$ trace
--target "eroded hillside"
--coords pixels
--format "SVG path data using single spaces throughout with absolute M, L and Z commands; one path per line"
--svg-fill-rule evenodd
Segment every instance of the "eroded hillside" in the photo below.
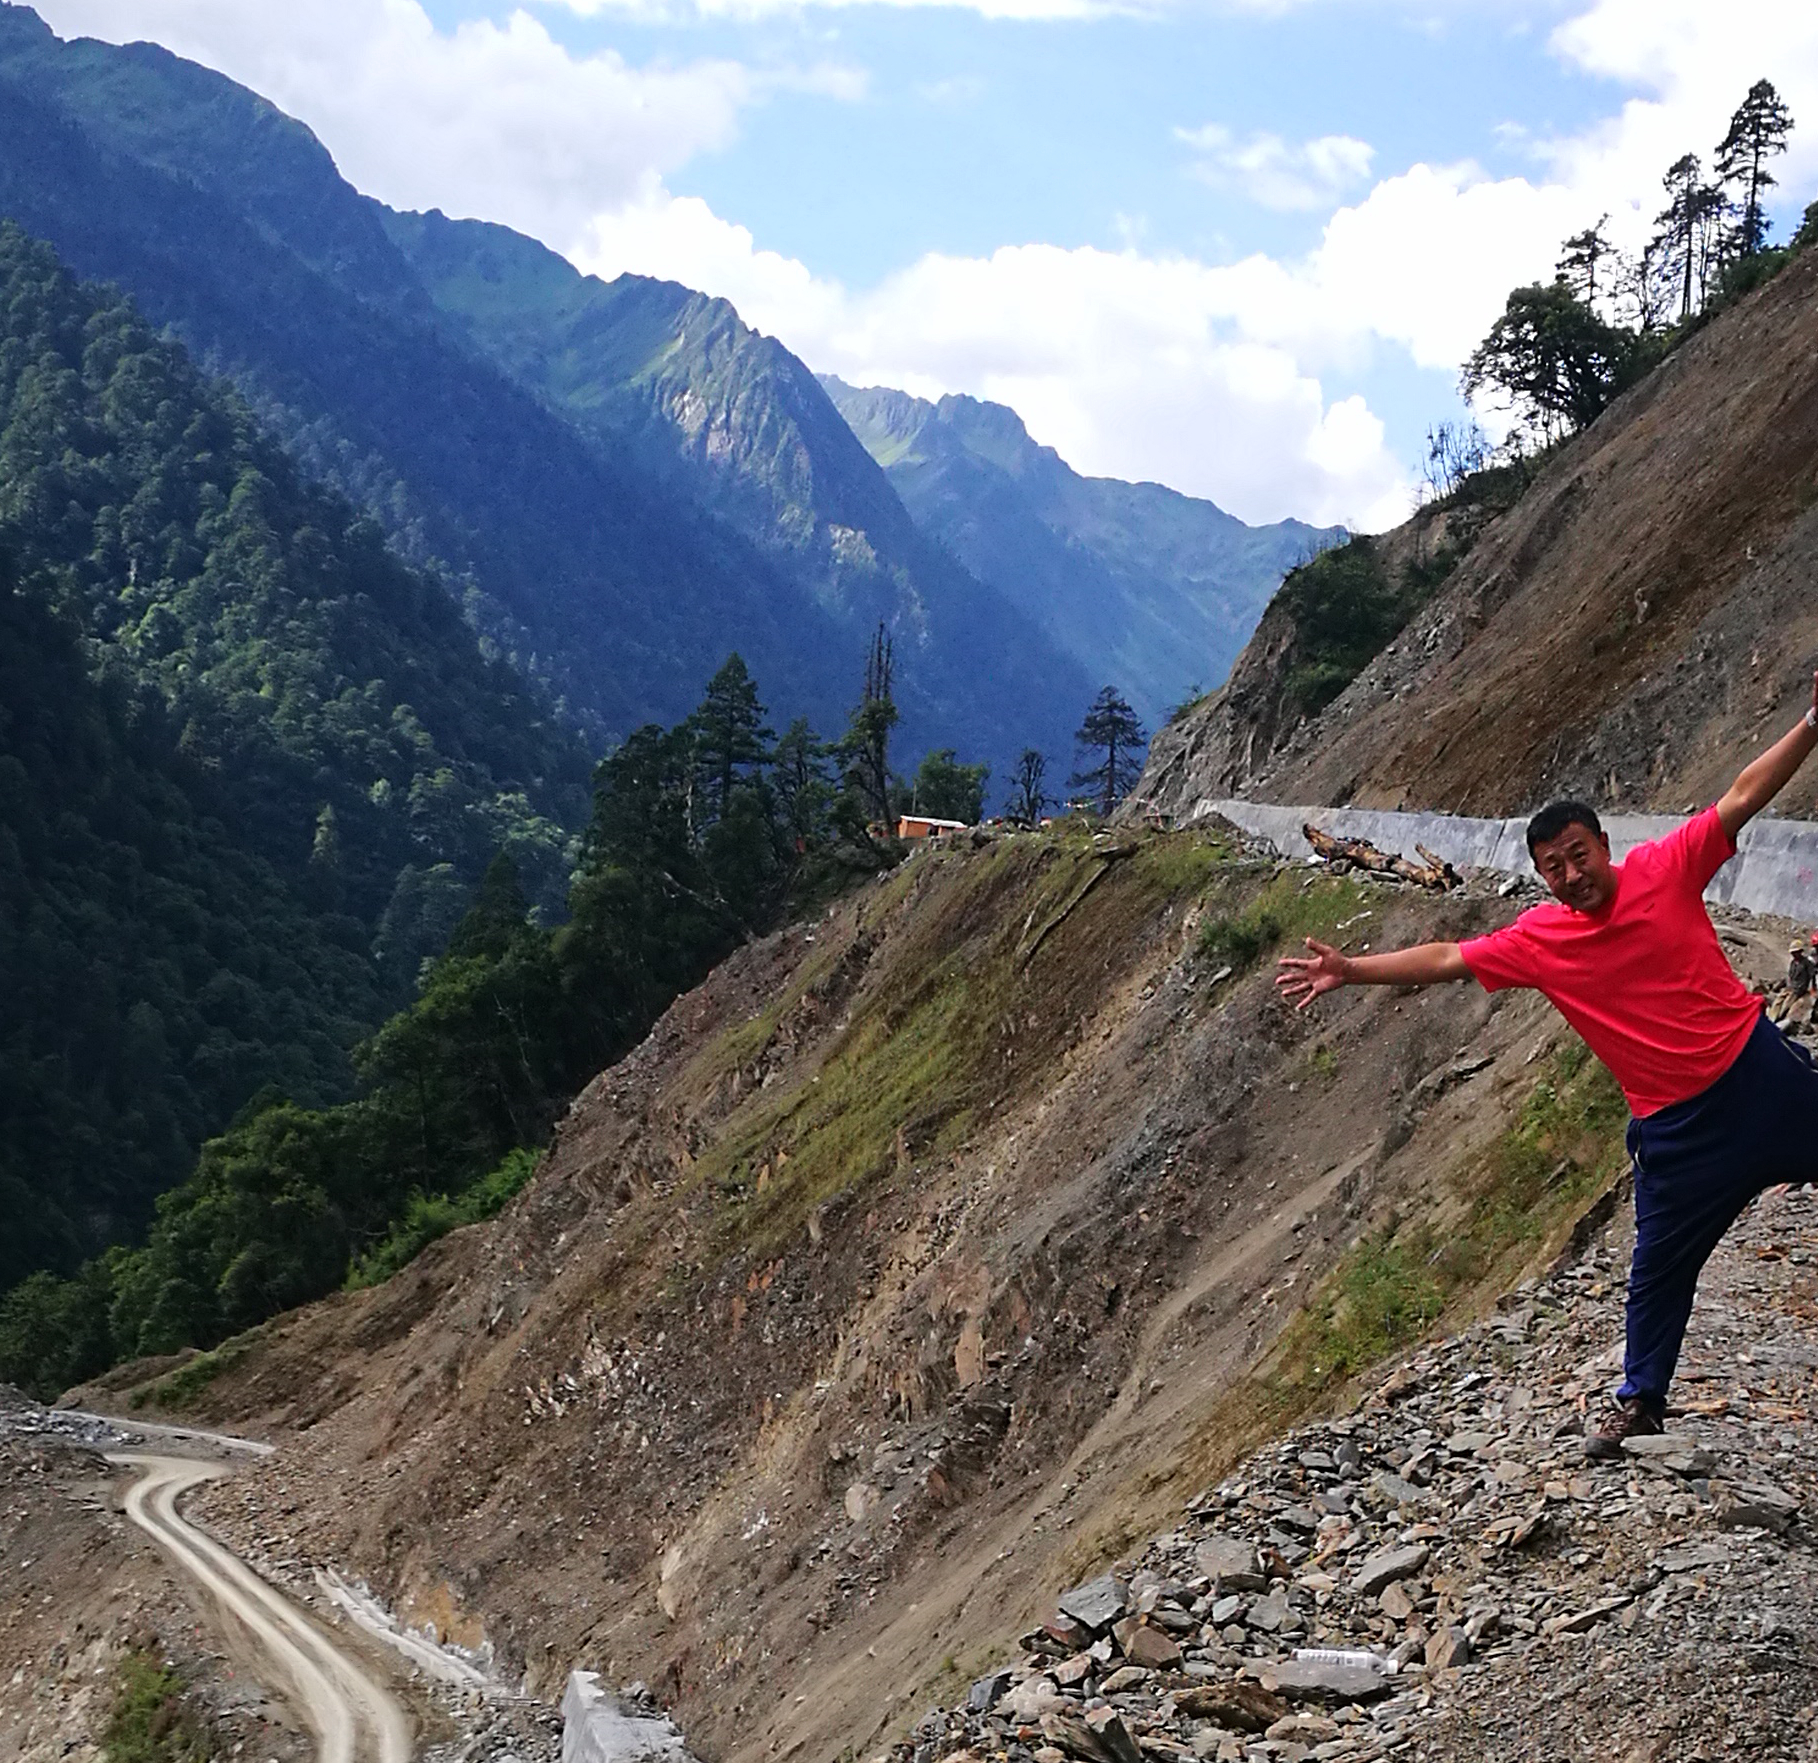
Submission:
M 1304 722 L 1277 719 L 1281 621 L 1267 615 L 1227 686 L 1157 737 L 1140 797 L 1149 806 L 1178 817 L 1201 800 L 1234 794 L 1286 803 L 1421 807 L 1500 816 L 1569 791 L 1621 808 L 1675 811 L 1718 794 L 1743 761 L 1805 702 L 1818 641 L 1818 604 L 1810 590 L 1818 559 L 1818 253 L 1806 252 L 1775 279 L 1688 339 L 1648 378 L 1557 454 L 1516 506 L 1492 522 L 1445 585 L 1330 706 Z M 1818 775 L 1791 785 L 1779 808 L 1805 814 L 1818 799 Z
M 497 1652 L 546 1691 L 574 1664 L 656 1685 L 705 1755 L 832 1757 L 919 1712 L 925 1697 L 1007 1644 L 1065 1580 L 1137 1538 L 1233 1457 L 1449 1306 L 1467 1308 L 1550 1249 L 1620 1165 L 1613 1100 L 1528 999 L 1499 1004 L 1469 989 L 1351 995 L 1299 1017 L 1274 1000 L 1264 971 L 1269 941 L 1314 928 L 1353 942 L 1461 934 L 1508 913 L 1493 897 L 1428 898 L 1246 857 L 1214 834 L 1024 836 L 917 857 L 818 923 L 748 947 L 672 1008 L 647 1042 L 578 1099 L 539 1178 L 499 1221 L 449 1237 L 386 1286 L 304 1310 L 183 1370 L 154 1393 L 216 1420 L 267 1427 L 283 1448 L 203 1506 L 247 1547 L 366 1576 L 411 1619 Z

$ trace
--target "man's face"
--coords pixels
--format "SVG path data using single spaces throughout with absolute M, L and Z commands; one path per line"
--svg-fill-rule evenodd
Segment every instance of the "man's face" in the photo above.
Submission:
M 1613 901 L 1616 888 L 1607 835 L 1593 832 L 1579 823 L 1571 823 L 1555 838 L 1537 843 L 1533 850 L 1533 861 L 1540 876 L 1556 899 L 1573 909 L 1590 915 L 1601 911 Z

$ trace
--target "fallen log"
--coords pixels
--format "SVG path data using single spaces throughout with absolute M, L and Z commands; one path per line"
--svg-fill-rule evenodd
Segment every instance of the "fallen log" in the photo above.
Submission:
M 1462 885 L 1462 878 L 1449 862 L 1417 844 L 1415 849 L 1424 862 L 1416 863 L 1398 854 L 1384 852 L 1365 840 L 1332 835 L 1307 822 L 1301 830 L 1315 854 L 1327 862 L 1404 879 L 1429 890 L 1445 892 Z

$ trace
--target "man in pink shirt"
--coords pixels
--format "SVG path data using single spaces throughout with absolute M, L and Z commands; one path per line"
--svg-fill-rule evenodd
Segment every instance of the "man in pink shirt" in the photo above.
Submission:
M 1784 786 L 1818 743 L 1818 681 L 1814 676 L 1812 705 L 1801 722 L 1747 767 L 1715 805 L 1616 864 L 1594 809 L 1578 802 L 1553 802 L 1526 829 L 1530 855 L 1554 898 L 1487 936 L 1356 957 L 1308 938 L 1306 956 L 1282 957 L 1276 984 L 1299 1008 L 1345 984 L 1417 985 L 1475 978 L 1487 991 L 1526 985 L 1545 994 L 1619 1081 L 1632 1111 L 1627 1144 L 1635 1174 L 1636 1236 L 1628 1288 L 1625 1378 L 1606 1413 L 1587 1427 L 1586 1452 L 1593 1458 L 1616 1457 L 1624 1437 L 1659 1433 L 1699 1274 L 1721 1237 L 1756 1194 L 1774 1184 L 1818 1177 L 1810 1134 L 1818 1113 L 1818 1068 L 1771 1024 L 1730 967 L 1702 903 L 1703 889 L 1735 850 L 1737 834 Z

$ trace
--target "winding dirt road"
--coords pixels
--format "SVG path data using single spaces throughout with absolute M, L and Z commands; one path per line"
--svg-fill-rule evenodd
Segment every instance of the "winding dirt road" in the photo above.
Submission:
M 297 1608 L 226 1549 L 187 1523 L 175 1508 L 178 1497 L 199 1482 L 227 1473 L 223 1464 L 151 1455 L 115 1454 L 109 1460 L 143 1472 L 126 1496 L 126 1512 L 183 1570 L 198 1580 L 229 1616 L 241 1624 L 270 1664 L 276 1687 L 283 1687 L 316 1735 L 319 1763 L 408 1763 L 412 1754 L 411 1725 L 398 1701 Z

